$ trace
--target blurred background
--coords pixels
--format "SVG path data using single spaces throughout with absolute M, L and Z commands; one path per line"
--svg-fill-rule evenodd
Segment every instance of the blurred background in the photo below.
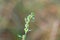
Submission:
M 0 40 L 18 40 L 16 39 L 20 40 L 22 40 L 18 38 L 17 35 L 17 34 L 22 35 L 24 34 L 25 23 L 24 18 L 28 16 L 31 12 L 34 12 L 36 17 L 35 21 L 34 19 L 35 22 L 30 22 L 30 29 L 32 29 L 31 33 L 30 31 L 29 33 L 28 31 L 27 38 L 26 40 L 48 40 L 46 39 L 32 39 L 35 37 L 33 36 L 37 34 L 40 34 L 39 30 L 40 32 L 40 30 L 38 26 L 40 22 L 40 18 L 39 20 L 40 16 L 39 18 L 40 14 L 42 16 L 46 14 L 42 14 L 40 13 L 45 12 L 44 9 L 45 9 L 45 5 L 49 5 L 49 3 L 53 3 L 57 5 L 57 9 L 58 11 L 57 13 L 58 17 L 59 20 L 60 16 L 60 0 L 0 0 Z M 59 38 L 60 38 L 59 36 L 57 40 L 60 40 Z M 37 36 L 39 35 L 35 36 L 39 38 L 39 36 Z M 38 28 L 38 32 L 34 32 L 37 31 Z M 60 32 L 59 29 L 58 32 L 59 32 Z M 60 33 L 58 33 L 59 35 Z M 54 8 L 54 7 L 53 6 L 53 8 Z M 46 10 L 47 10 L 47 9 L 46 8 Z M 45 34 L 45 36 L 46 36 L 46 35 Z M 34 34 L 34 35 L 33 35 L 33 34 Z

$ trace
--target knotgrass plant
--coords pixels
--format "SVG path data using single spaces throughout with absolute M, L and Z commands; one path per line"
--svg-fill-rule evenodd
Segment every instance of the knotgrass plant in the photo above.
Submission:
M 25 34 L 21 36 L 22 35 L 18 35 L 19 38 L 22 38 L 22 40 L 26 40 L 27 31 L 28 32 L 32 30 L 29 30 L 29 24 L 32 19 L 34 19 L 34 12 L 30 12 L 32 13 L 28 15 L 25 19 L 25 26 L 24 30 Z

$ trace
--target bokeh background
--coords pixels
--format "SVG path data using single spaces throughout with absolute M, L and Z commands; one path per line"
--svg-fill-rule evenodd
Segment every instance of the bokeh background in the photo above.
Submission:
M 58 14 L 59 19 L 60 17 L 60 0 L 0 0 L 0 21 L 1 19 L 0 24 L 0 32 L 1 36 L 0 34 L 0 40 L 17 40 L 17 34 L 22 35 L 24 34 L 24 30 L 25 24 L 24 18 L 27 17 L 33 10 L 34 13 L 40 15 L 37 13 L 41 13 L 42 10 L 43 12 L 44 5 L 47 3 L 52 3 L 50 2 L 57 4 Z M 27 40 L 31 38 L 29 37 L 33 37 L 32 36 L 28 35 L 32 33 L 38 28 L 36 23 L 35 22 L 31 22 L 30 24 L 30 28 L 34 31 L 28 33 L 27 38 Z M 18 40 L 22 40 L 20 39 L 18 38 Z M 36 21 L 38 21 L 37 19 Z M 37 16 L 37 18 L 38 18 L 38 17 Z M 59 40 L 60 40 L 60 39 L 59 38 Z

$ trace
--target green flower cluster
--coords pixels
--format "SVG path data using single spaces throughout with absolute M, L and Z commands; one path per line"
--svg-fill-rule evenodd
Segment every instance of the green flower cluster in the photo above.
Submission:
M 22 37 L 22 40 L 26 40 L 26 35 L 29 30 L 30 32 L 29 28 L 29 24 L 32 18 L 33 20 L 34 18 L 34 12 L 30 12 L 32 13 L 26 17 L 25 20 L 25 29 L 24 27 L 25 34 L 23 36 L 17 35 L 20 37 Z

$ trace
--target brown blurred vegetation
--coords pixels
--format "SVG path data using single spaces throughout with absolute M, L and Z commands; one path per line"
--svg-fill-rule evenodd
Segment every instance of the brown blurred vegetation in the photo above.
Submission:
M 3 31 L 3 34 L 7 28 L 9 30 L 6 32 L 7 33 L 3 35 L 8 35 L 6 34 L 11 35 L 11 34 L 15 36 L 12 36 L 16 38 L 14 40 L 16 39 L 17 40 L 16 37 L 17 34 L 23 35 L 24 33 L 24 24 L 25 26 L 24 18 L 32 12 L 32 11 L 35 12 L 35 19 L 36 17 L 35 22 L 30 22 L 30 27 L 32 30 L 32 31 L 28 33 L 27 38 L 27 40 L 46 40 L 45 39 L 45 37 L 48 38 L 48 36 L 50 32 L 48 32 L 41 34 L 40 29 L 40 23 L 43 21 L 39 18 L 41 17 L 45 17 L 47 13 L 45 12 L 51 9 L 49 9 L 45 8 L 45 5 L 50 5 L 49 4 L 49 3 L 53 3 L 57 5 L 57 9 L 58 11 L 57 14 L 59 19 L 60 17 L 60 0 L 0 0 L 0 15 L 1 19 L 0 26 L 1 31 Z M 40 35 L 42 35 L 42 38 L 40 39 Z M 36 38 L 37 36 L 37 39 L 32 39 L 35 38 Z M 58 40 L 60 40 L 59 37 Z M 49 7 L 50 6 L 48 6 L 48 7 Z M 50 30 L 49 29 L 49 31 L 50 31 Z M 11 33 L 10 34 L 10 32 L 11 32 Z M 58 32 L 58 34 L 59 34 L 59 33 Z M 10 39 L 11 39 L 11 38 L 10 37 Z M 12 40 L 13 40 L 13 39 L 12 38 Z M 46 39 L 47 40 L 49 39 Z M 43 38 L 44 38 L 44 39 L 43 39 Z

